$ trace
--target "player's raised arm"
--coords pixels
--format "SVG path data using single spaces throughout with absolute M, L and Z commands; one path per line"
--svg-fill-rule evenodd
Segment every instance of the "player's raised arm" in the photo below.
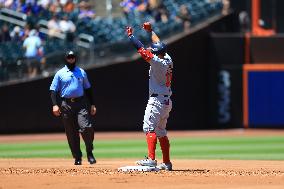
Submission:
M 131 27 L 126 27 L 126 31 L 129 39 L 137 50 L 141 49 L 139 48 L 144 48 L 144 46 L 133 34 L 133 28 Z
M 154 56 L 149 50 L 145 49 L 143 44 L 133 35 L 133 28 L 131 27 L 126 27 L 126 31 L 129 39 L 137 50 L 138 52 L 145 61 L 150 62 L 150 61 Z
M 151 38 L 153 43 L 161 42 L 160 41 L 160 40 L 156 33 L 153 31 L 152 27 L 150 22 L 145 22 L 143 25 L 143 29 L 148 32 L 151 33 Z
M 163 59 L 166 54 L 166 44 L 162 43 L 156 33 L 153 31 L 152 26 L 150 22 L 144 22 L 143 26 L 142 27 L 145 31 L 151 34 L 152 43 L 150 47 L 147 49 L 150 49 L 151 53 L 157 56 L 158 58 Z M 164 61 L 156 61 L 154 62 L 162 63 L 162 65 Z M 155 59 L 157 60 L 157 58 L 153 58 Z

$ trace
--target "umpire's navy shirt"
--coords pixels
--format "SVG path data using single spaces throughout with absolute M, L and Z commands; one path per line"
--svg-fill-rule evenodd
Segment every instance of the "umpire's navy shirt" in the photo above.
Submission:
M 82 69 L 78 67 L 75 67 L 73 71 L 69 70 L 67 66 L 66 65 L 56 73 L 49 89 L 59 93 L 61 97 L 68 98 L 73 98 L 80 97 L 84 95 L 84 89 L 87 89 L 91 87 L 89 80 L 88 80 L 86 72 Z

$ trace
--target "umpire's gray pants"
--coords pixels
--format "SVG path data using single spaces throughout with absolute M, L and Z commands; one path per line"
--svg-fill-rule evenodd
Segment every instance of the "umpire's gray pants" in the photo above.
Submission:
M 69 146 L 71 150 L 72 154 L 75 159 L 79 159 L 82 157 L 82 153 L 80 147 L 80 136 L 79 134 L 80 132 L 85 143 L 87 153 L 91 153 L 93 149 L 94 131 L 94 130 L 91 117 L 89 113 L 87 104 L 85 99 L 83 98 L 79 100 L 74 102 L 70 102 L 65 100 L 62 101 L 60 109 L 61 109 L 61 115 L 67 138 Z

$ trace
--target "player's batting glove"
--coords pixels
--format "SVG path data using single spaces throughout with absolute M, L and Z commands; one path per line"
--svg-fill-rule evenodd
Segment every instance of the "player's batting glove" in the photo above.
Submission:
M 126 31 L 128 36 L 132 35 L 133 33 L 133 28 L 128 26 L 127 28 L 126 26 Z
M 152 32 L 152 27 L 150 22 L 145 22 L 143 25 L 143 29 L 148 32 Z

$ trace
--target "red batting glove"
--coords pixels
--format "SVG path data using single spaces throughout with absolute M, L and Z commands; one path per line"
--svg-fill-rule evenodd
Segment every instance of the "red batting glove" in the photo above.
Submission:
M 133 33 L 133 28 L 128 26 L 127 28 L 126 26 L 126 31 L 128 36 L 132 35 Z
M 150 22 L 145 22 L 143 25 L 143 29 L 147 31 L 148 32 L 152 32 L 152 27 Z

